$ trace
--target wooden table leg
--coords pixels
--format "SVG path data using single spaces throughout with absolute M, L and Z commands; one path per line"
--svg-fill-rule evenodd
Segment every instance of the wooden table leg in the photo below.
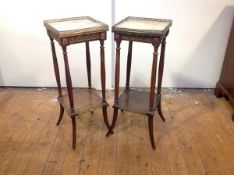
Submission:
M 58 120 L 56 125 L 58 126 L 60 123 L 64 115 L 64 108 L 60 103 L 60 112 Z
M 118 114 L 118 108 L 114 107 L 114 109 L 112 123 L 106 135 L 107 137 L 111 134 L 113 134 L 113 129 L 114 129 Z
M 155 87 L 156 80 L 157 68 L 157 64 L 158 48 L 158 44 L 154 43 L 153 44 L 154 50 L 153 57 L 152 68 L 151 77 L 150 94 L 150 101 L 149 105 L 150 107 L 150 111 L 152 111 L 154 107 Z M 153 132 L 153 115 L 148 115 L 148 118 L 149 132 L 151 144 L 153 149 L 155 149 L 154 135 Z
M 164 62 L 165 50 L 166 42 L 166 38 L 164 38 L 162 42 L 161 48 L 161 52 L 159 64 L 159 71 L 158 80 L 157 95 L 159 97 L 158 112 L 162 120 L 165 121 L 165 119 L 162 112 L 161 101 L 161 90 L 162 82 L 164 67 Z
M 58 95 L 61 96 L 62 96 L 61 84 L 60 80 L 60 76 L 58 63 L 56 54 L 54 42 L 52 37 L 49 36 L 51 44 L 52 55 L 53 59 L 54 71 L 57 84 L 58 91 Z
M 116 39 L 116 59 L 115 76 L 115 98 L 114 103 L 117 104 L 118 104 L 119 92 L 119 84 L 120 68 L 120 47 L 121 41 L 120 39 Z M 108 136 L 111 134 L 116 122 L 118 113 L 118 108 L 114 107 L 113 106 L 114 110 L 113 117 L 111 125 L 107 134 L 105 135 Z
M 104 81 L 106 81 L 105 74 L 106 74 L 105 69 L 105 59 L 104 44 L 104 40 L 100 40 L 100 54 L 101 58 L 100 56 L 101 60 L 100 58 L 101 64 L 100 62 L 101 68 L 101 79 L 102 93 L 102 97 L 103 103 L 107 104 L 106 100 L 105 89 L 106 82 Z M 107 110 L 107 106 L 103 106 L 102 108 L 104 121 L 108 129 L 110 128 L 110 125 L 108 121 Z
M 154 44 L 153 43 L 154 48 L 153 59 L 152 65 L 151 76 L 150 94 L 150 100 L 149 107 L 150 105 L 150 110 L 153 110 L 154 106 L 155 88 L 156 79 L 157 69 L 157 63 L 158 49 L 158 45 Z
M 57 84 L 58 92 L 58 96 L 61 97 L 62 95 L 61 85 L 60 78 L 59 68 L 57 59 L 55 47 L 53 38 L 49 35 L 50 40 L 51 44 L 51 48 L 53 60 L 54 70 L 56 80 Z M 64 108 L 60 103 L 60 112 L 59 117 L 57 123 L 57 125 L 59 125 L 64 115 Z
M 66 46 L 64 46 L 62 47 L 63 51 L 64 60 L 65 70 L 66 82 L 68 93 L 70 105 L 72 111 L 74 111 L 73 95 L 72 82 L 70 72 L 68 59 L 67 54 Z
M 155 150 L 154 133 L 153 135 L 153 115 L 148 115 L 148 119 L 149 133 L 151 144 L 152 148 Z
M 128 54 L 127 60 L 127 64 L 126 79 L 126 89 L 129 89 L 130 76 L 131 68 L 132 54 L 132 46 L 133 42 L 131 41 L 129 41 Z
M 87 70 L 88 84 L 89 89 L 91 89 L 92 84 L 91 83 L 91 66 L 90 53 L 89 42 L 86 42 L 86 64 Z
M 117 43 L 116 50 L 116 60 L 115 75 L 115 98 L 114 103 L 117 104 L 118 104 L 119 92 L 119 85 L 120 69 L 120 51 L 121 47 L 120 49 L 121 40 L 116 40 L 116 45 Z
M 133 41 L 129 41 L 128 53 L 127 62 L 126 78 L 126 90 L 128 90 L 129 89 L 130 79 L 131 66 L 132 58 L 132 47 Z M 122 112 L 123 112 L 122 108 L 121 111 Z
M 74 150 L 76 147 L 76 116 L 71 116 L 72 124 L 72 133 L 73 137 L 72 146 Z
M 70 105 L 71 111 L 71 113 L 74 113 L 75 112 L 74 109 L 73 94 L 72 83 L 70 72 L 68 59 L 67 54 L 66 46 L 62 46 L 64 59 L 65 71 L 66 78 L 66 82 L 68 93 Z M 74 115 L 70 116 L 72 120 L 72 127 L 73 129 L 72 128 L 73 134 L 73 149 L 75 149 L 76 143 L 76 119 Z

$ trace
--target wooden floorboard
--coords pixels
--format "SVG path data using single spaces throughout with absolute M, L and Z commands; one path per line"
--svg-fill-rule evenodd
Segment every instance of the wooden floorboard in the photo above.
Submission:
M 150 143 L 148 131 L 148 121 L 146 116 L 136 114 L 127 112 L 119 112 L 118 119 L 114 130 L 114 134 L 107 138 L 106 135 L 107 129 L 104 123 L 101 110 L 96 110 L 93 114 L 87 113 L 80 116 L 77 120 L 77 146 L 76 150 L 72 150 L 72 135 L 71 121 L 66 113 L 59 127 L 56 123 L 59 112 L 59 107 L 56 97 L 57 93 L 56 89 L 16 88 L 0 88 L 0 175 L 96 175 L 213 175 L 234 175 L 234 124 L 231 119 L 233 109 L 225 99 L 218 99 L 213 95 L 213 91 L 208 89 L 163 89 L 162 108 L 167 122 L 162 121 L 156 112 L 154 119 L 154 134 L 156 146 L 156 150 L 152 150 Z M 107 98 L 109 103 L 113 104 L 114 95 L 113 91 L 107 91 Z M 111 122 L 113 109 L 108 106 L 108 117 Z

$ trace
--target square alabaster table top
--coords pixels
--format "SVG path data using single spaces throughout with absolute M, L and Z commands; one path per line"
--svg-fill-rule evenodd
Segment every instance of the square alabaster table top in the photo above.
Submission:
M 48 31 L 49 32 L 56 36 L 55 38 L 62 38 L 66 37 L 77 36 L 95 33 L 103 32 L 108 31 L 108 25 L 105 24 L 97 20 L 87 16 L 81 16 L 83 17 L 78 17 L 68 18 L 58 19 L 46 20 L 44 21 L 44 25 Z
M 112 27 L 112 31 L 116 33 L 138 34 L 149 35 L 162 35 L 166 33 L 169 29 L 169 28 L 172 24 L 172 20 L 164 19 L 145 18 L 139 17 L 127 17 Z

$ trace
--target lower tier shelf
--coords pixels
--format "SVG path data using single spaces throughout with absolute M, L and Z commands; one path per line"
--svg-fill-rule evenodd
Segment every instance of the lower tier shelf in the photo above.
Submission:
M 73 89 L 73 95 L 74 107 L 75 113 L 72 113 L 70 106 L 69 98 L 67 94 L 63 95 L 62 97 L 58 97 L 58 100 L 65 110 L 70 116 L 72 115 L 76 115 L 87 112 L 92 111 L 96 109 L 101 108 L 104 106 L 108 106 L 108 104 L 107 103 L 103 103 L 102 99 L 97 93 L 95 89 L 81 88 L 77 89 Z
M 156 111 L 160 101 L 160 98 L 156 95 L 155 94 L 154 101 L 154 106 L 152 110 L 150 112 L 149 104 L 150 96 L 150 92 L 137 90 L 133 89 L 125 89 L 121 95 L 120 94 L 118 104 L 114 104 L 113 108 L 114 107 L 115 107 L 121 110 L 147 115 L 148 114 L 154 114 L 155 110 Z

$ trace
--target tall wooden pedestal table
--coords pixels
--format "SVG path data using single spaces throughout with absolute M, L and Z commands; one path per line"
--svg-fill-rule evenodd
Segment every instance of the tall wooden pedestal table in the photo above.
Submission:
M 156 19 L 148 18 L 132 17 L 128 17 L 121 21 L 112 27 L 112 31 L 114 32 L 114 38 L 116 42 L 116 56 L 115 79 L 115 100 L 113 106 L 114 110 L 112 123 L 107 134 L 108 137 L 111 134 L 116 122 L 119 109 L 125 111 L 127 111 L 142 114 L 148 116 L 149 132 L 152 148 L 155 149 L 154 137 L 153 132 L 153 117 L 156 110 L 157 110 L 162 120 L 165 121 L 162 113 L 161 104 L 161 87 L 163 74 L 165 50 L 166 38 L 169 32 L 169 29 L 172 24 L 172 20 Z M 132 52 L 133 42 L 139 42 L 148 43 L 152 44 L 154 49 L 153 54 L 152 67 L 150 88 L 150 92 L 144 91 L 139 91 L 129 88 L 131 66 L 132 58 Z M 129 41 L 128 55 L 127 60 L 127 64 L 126 87 L 122 94 L 119 97 L 119 87 L 120 65 L 120 45 L 123 40 Z M 158 49 L 161 44 L 161 53 L 159 62 L 158 81 L 157 92 L 155 95 L 155 89 L 157 69 L 158 55 Z
M 109 125 L 107 117 L 107 105 L 105 94 L 105 69 L 104 46 L 104 42 L 106 39 L 106 33 L 108 30 L 108 26 L 105 24 L 90 17 L 73 17 L 75 18 L 70 18 L 47 20 L 44 21 L 44 26 L 46 27 L 49 38 L 51 43 L 51 47 L 54 66 L 54 70 L 58 89 L 58 100 L 60 104 L 60 113 L 57 125 L 61 122 L 65 110 L 71 118 L 72 122 L 73 142 L 73 150 L 76 146 L 76 117 L 85 112 L 91 112 L 96 109 L 102 108 L 104 120 L 107 127 L 109 128 Z M 72 84 L 72 80 L 70 72 L 68 55 L 67 54 L 67 46 L 78 43 L 85 43 L 86 47 L 86 62 L 87 70 L 88 88 L 83 88 L 73 89 Z M 89 43 L 91 41 L 100 41 L 100 56 L 101 72 L 101 76 L 102 98 L 96 93 L 94 88 L 92 88 L 91 79 L 91 65 Z M 63 53 L 67 89 L 67 93 L 62 92 L 59 69 L 57 58 L 55 50 L 54 39 L 58 42 L 62 49 Z

